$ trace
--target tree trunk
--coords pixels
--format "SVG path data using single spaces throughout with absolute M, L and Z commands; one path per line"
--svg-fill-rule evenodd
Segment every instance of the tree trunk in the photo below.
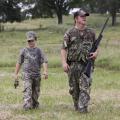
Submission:
M 115 26 L 116 24 L 116 14 L 117 10 L 115 6 L 114 5 L 111 9 L 110 14 L 111 12 L 112 20 L 112 26 Z
M 112 14 L 112 26 L 115 26 L 116 22 L 116 13 Z
M 62 12 L 58 11 L 57 14 L 58 20 L 58 24 L 62 24 L 63 23 L 63 19 Z
M 3 32 L 4 30 L 4 25 L 2 25 L 1 21 L 0 24 L 0 32 Z

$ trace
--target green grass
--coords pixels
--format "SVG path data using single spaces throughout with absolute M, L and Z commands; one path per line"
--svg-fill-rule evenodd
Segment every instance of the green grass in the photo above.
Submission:
M 120 68 L 120 37 L 119 39 L 120 33 L 120 24 L 112 28 L 109 21 L 108 25 L 103 34 L 104 36 L 99 48 L 100 50 L 99 55 L 95 63 L 95 69 L 93 75 L 93 81 L 91 91 L 91 100 L 89 108 L 90 113 L 86 114 L 81 114 L 75 111 L 74 111 L 72 99 L 68 92 L 69 89 L 68 84 L 67 75 L 63 71 L 61 63 L 60 52 L 61 47 L 63 39 L 64 32 L 69 28 L 73 26 L 73 18 L 70 16 L 64 16 L 64 25 L 57 25 L 57 18 L 51 19 L 39 19 L 23 21 L 22 23 L 12 23 L 14 24 L 6 23 L 5 26 L 5 31 L 0 33 L 0 53 L 1 57 L 0 62 L 0 117 L 1 120 L 80 120 L 120 120 L 120 91 L 119 93 L 120 87 L 120 73 L 119 75 Z M 20 49 L 26 46 L 26 42 L 25 33 L 29 30 L 35 30 L 38 35 L 38 46 L 42 48 L 45 52 L 48 58 L 49 64 L 48 62 L 49 70 L 49 80 L 42 80 L 41 85 L 41 94 L 39 100 L 40 104 L 40 108 L 36 110 L 24 111 L 22 107 L 23 101 L 23 82 L 21 79 L 21 71 L 20 74 L 20 85 L 18 89 L 14 89 L 13 85 L 14 77 L 13 78 L 15 65 Z M 107 16 L 102 16 L 93 14 L 88 19 L 88 25 L 94 29 L 98 35 L 99 32 L 103 23 Z M 120 17 L 116 18 L 119 22 Z
M 120 103 L 119 96 L 120 92 L 119 91 L 119 87 L 120 83 L 119 74 L 111 71 L 100 69 L 96 69 L 94 73 L 94 77 L 91 94 L 91 102 L 89 106 L 89 113 L 85 115 L 74 111 L 72 99 L 68 92 L 68 85 L 67 76 L 63 71 L 61 68 L 50 68 L 49 71 L 49 79 L 47 80 L 43 80 L 42 78 L 41 87 L 41 94 L 39 100 L 40 104 L 40 108 L 36 110 L 24 111 L 22 108 L 23 98 L 22 100 L 23 95 L 22 90 L 23 92 L 23 83 L 22 79 L 20 82 L 20 86 L 16 89 L 13 88 L 13 81 L 12 76 L 8 75 L 13 73 L 8 71 L 13 71 L 13 68 L 8 68 L 9 70 L 8 69 L 5 75 L 0 78 L 0 85 L 1 85 L 0 89 L 1 93 L 0 100 L 0 113 L 4 112 L 9 113 L 5 116 L 7 116 L 9 120 L 20 119 L 39 120 L 67 120 L 65 119 L 76 120 L 80 119 L 83 120 L 102 120 L 100 119 L 107 120 L 119 120 L 120 118 L 120 113 L 119 108 L 120 106 L 119 101 Z M 112 78 L 110 77 L 111 75 L 112 73 Z

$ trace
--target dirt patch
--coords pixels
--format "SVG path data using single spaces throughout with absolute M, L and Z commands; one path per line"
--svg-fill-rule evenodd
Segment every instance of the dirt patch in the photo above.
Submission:
M 52 112 L 45 112 L 41 114 L 40 113 L 40 118 L 44 120 L 49 119 L 47 118 L 51 119 L 49 118 L 54 119 L 56 119 L 54 118 L 58 119 L 57 113 L 56 112 L 50 113 Z
M 11 112 L 7 111 L 0 111 L 0 120 L 9 120 L 13 117 L 12 116 Z
M 98 90 L 96 91 L 92 91 L 91 96 L 91 97 L 93 100 L 94 102 L 94 100 L 98 102 L 103 101 L 105 101 L 110 100 L 108 101 L 112 100 L 113 102 L 113 100 L 118 101 L 120 101 L 120 91 L 116 90 Z
M 53 96 L 51 97 L 58 96 L 67 96 L 69 94 L 67 90 L 63 89 L 61 91 L 60 89 L 58 93 L 58 90 L 54 91 L 56 90 L 45 91 L 44 93 L 40 93 L 44 96 Z
M 22 105 L 20 104 L 6 104 L 8 105 L 3 104 L 5 105 L 0 105 L 0 110 L 2 111 L 3 110 L 7 110 L 18 109 L 22 109 Z
M 13 117 L 12 120 L 31 120 L 30 117 L 22 115 L 20 115 Z
M 3 72 L 1 73 L 0 71 L 0 77 L 9 76 L 13 76 L 14 74 L 13 73 Z

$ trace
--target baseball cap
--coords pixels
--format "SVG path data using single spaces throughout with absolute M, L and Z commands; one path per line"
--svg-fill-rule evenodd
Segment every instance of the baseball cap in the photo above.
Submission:
M 33 31 L 29 31 L 26 33 L 27 41 L 30 40 L 36 40 L 37 36 L 36 32 Z
M 89 16 L 89 13 L 85 11 L 82 9 L 79 10 L 74 13 L 74 18 L 76 18 L 78 16 Z

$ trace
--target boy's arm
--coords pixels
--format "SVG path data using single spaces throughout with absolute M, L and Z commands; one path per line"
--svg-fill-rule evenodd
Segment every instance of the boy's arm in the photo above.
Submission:
M 48 64 L 47 63 L 43 63 L 43 74 L 45 79 L 48 79 Z
M 40 49 L 41 55 L 40 54 L 41 58 L 41 63 L 43 67 L 43 75 L 44 79 L 48 79 L 48 61 L 47 57 L 46 57 L 44 52 Z
M 18 80 L 18 75 L 21 65 L 18 63 L 16 63 L 15 72 L 15 80 Z
M 14 80 L 15 78 L 14 83 L 15 90 L 19 85 L 18 75 L 21 65 L 18 63 L 17 63 L 15 69 L 15 73 Z
M 18 78 L 18 74 L 22 64 L 23 64 L 24 60 L 24 50 L 26 49 L 21 49 L 20 52 L 16 65 L 15 70 L 15 80 L 19 79 Z

